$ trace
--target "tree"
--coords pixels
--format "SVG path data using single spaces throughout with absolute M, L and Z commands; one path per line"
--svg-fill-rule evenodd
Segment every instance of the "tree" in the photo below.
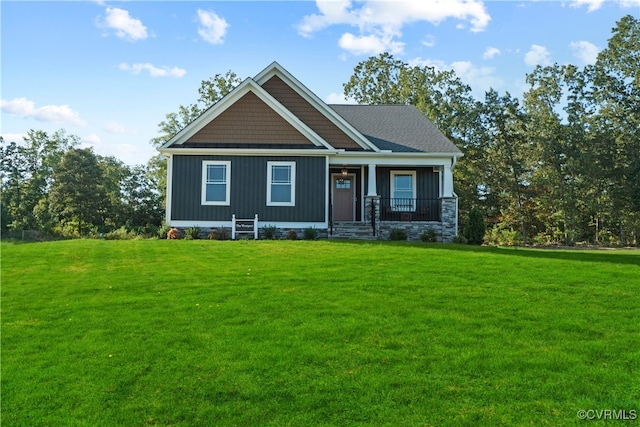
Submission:
M 71 148 L 80 144 L 80 137 L 69 135 L 62 129 L 50 135 L 43 131 L 30 130 L 20 143 L 13 141 L 7 143 L 0 137 L 0 179 L 2 187 L 2 201 L 4 213 L 8 216 L 6 227 L 16 230 L 25 229 L 42 229 L 46 227 L 34 213 L 37 206 L 46 206 L 46 200 L 53 178 L 53 174 L 61 160 L 62 156 Z
M 595 151 L 599 169 L 598 180 L 602 192 L 606 193 L 611 202 L 612 217 L 617 224 L 621 244 L 625 242 L 625 222 L 638 222 L 640 217 L 640 66 L 640 20 L 628 14 L 616 23 L 606 49 L 600 52 L 595 65 L 593 98 L 598 108 L 593 120 Z
M 50 206 L 52 211 L 64 225 L 77 224 L 76 230 L 79 235 L 83 236 L 87 226 L 96 226 L 104 224 L 104 214 L 107 203 L 107 196 L 104 185 L 105 176 L 92 149 L 71 149 L 64 155 L 60 164 L 54 173 L 50 194 Z
M 157 148 L 161 146 L 168 141 L 180 131 L 194 120 L 207 109 L 225 96 L 242 81 L 233 71 L 227 71 L 226 75 L 217 74 L 213 77 L 207 80 L 202 81 L 198 92 L 200 96 L 197 103 L 185 106 L 179 105 L 177 112 L 168 113 L 163 121 L 158 124 L 159 131 L 160 135 L 151 140 L 151 144 Z
M 519 104 L 518 100 L 507 93 L 501 97 L 494 89 L 486 93 L 486 98 L 481 116 L 483 129 L 484 148 L 486 146 L 486 182 L 482 184 L 486 190 L 486 196 L 491 198 L 495 209 L 494 213 L 503 224 L 509 226 L 518 226 L 525 242 L 527 238 L 527 228 L 531 218 L 528 205 L 533 159 L 531 145 L 527 135 L 527 117 Z

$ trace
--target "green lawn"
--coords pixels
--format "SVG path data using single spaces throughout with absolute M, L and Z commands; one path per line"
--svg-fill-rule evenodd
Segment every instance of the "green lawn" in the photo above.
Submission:
M 625 411 L 628 418 L 640 417 L 640 251 L 568 251 L 484 248 L 450 245 L 285 241 L 73 241 L 24 244 L 2 243 L 2 426 L 285 425 L 493 426 L 638 425 L 640 420 L 580 420 L 578 411 Z

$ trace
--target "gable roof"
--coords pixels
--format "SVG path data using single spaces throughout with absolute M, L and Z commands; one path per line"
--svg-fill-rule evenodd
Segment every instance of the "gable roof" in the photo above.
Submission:
M 406 105 L 331 105 L 329 106 L 347 121 L 381 150 L 399 152 L 447 153 L 456 155 L 462 153 L 441 131 L 414 106 Z
M 328 105 L 277 63 L 273 62 L 255 77 L 246 79 L 223 98 L 206 110 L 161 147 L 160 151 L 172 148 L 205 148 L 234 147 L 238 148 L 267 147 L 289 149 L 309 147 L 332 150 L 362 150 L 370 152 L 433 153 L 460 156 L 462 152 L 430 121 L 415 106 L 399 105 Z M 259 110 L 261 123 L 246 124 L 244 117 Z M 285 131 L 286 135 L 268 136 L 277 134 L 276 123 L 280 131 Z M 227 137 L 235 129 L 240 129 L 240 134 Z M 245 101 L 246 107 L 235 108 Z M 284 136 L 286 140 L 279 141 L 278 136 Z
M 239 100 L 247 94 L 251 92 L 310 141 L 319 148 L 334 149 L 329 144 L 312 130 L 252 79 L 247 78 L 239 85 L 224 97 L 206 110 L 198 117 L 179 132 L 162 146 L 160 150 L 172 147 L 181 146 L 194 136 L 201 130 L 231 107 Z

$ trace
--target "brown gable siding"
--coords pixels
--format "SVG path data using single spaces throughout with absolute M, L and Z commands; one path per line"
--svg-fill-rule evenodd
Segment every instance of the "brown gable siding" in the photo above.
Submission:
M 281 145 L 302 144 L 311 148 L 315 146 L 309 140 L 259 98 L 252 92 L 248 92 L 232 105 L 200 130 L 186 142 L 190 145 L 195 147 L 199 143 L 205 144 L 209 143 L 236 144 L 270 144 Z
M 296 92 L 277 76 L 274 76 L 261 86 L 302 121 L 332 146 L 336 148 L 348 150 L 362 150 L 362 147 L 354 141 Z

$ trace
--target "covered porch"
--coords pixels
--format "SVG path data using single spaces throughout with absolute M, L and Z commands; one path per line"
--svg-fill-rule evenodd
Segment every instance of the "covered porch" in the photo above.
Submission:
M 414 156 L 410 161 L 399 157 L 395 159 L 386 158 L 384 162 L 361 161 L 364 159 L 349 159 L 341 158 L 329 164 L 328 219 L 328 233 L 330 238 L 363 239 L 386 239 L 390 230 L 394 228 L 403 228 L 411 238 L 418 239 L 420 234 L 427 229 L 433 229 L 443 241 L 449 241 L 455 236 L 457 229 L 457 197 L 453 192 L 452 159 L 425 159 L 418 165 Z

